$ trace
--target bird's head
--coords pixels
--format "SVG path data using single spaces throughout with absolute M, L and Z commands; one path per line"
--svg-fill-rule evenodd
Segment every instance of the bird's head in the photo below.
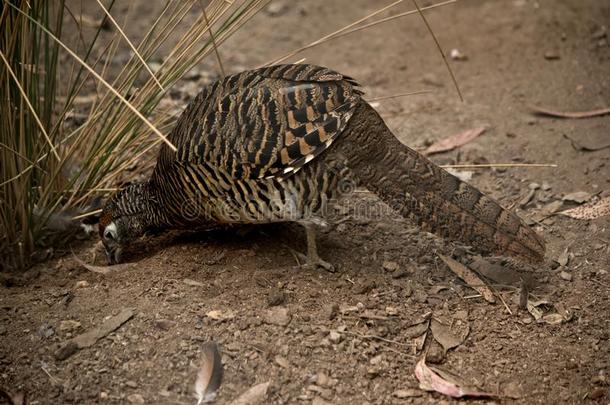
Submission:
M 147 196 L 146 184 L 133 184 L 115 194 L 108 202 L 104 208 L 100 217 L 99 226 L 99 234 L 104 246 L 107 258 L 109 264 L 115 264 L 120 262 L 124 249 L 130 242 L 144 234 L 147 229 L 150 222 L 150 200 Z

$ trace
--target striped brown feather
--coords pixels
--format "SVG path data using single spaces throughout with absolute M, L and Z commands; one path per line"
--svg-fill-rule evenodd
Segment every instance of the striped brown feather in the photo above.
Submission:
M 347 124 L 362 94 L 353 80 L 331 70 L 313 65 L 279 65 L 236 74 L 205 88 L 188 106 L 168 139 L 177 146 L 178 152 L 173 152 L 163 145 L 153 179 L 162 181 L 168 170 L 179 170 L 178 161 L 221 167 L 235 179 L 250 178 L 250 179 L 275 177 L 284 178 L 293 174 L 325 150 L 341 133 Z

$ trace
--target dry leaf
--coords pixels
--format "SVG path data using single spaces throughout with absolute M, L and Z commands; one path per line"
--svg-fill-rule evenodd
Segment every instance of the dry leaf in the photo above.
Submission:
M 521 275 L 516 272 L 515 270 L 497 263 L 491 263 L 480 256 L 476 256 L 470 265 L 471 268 L 479 274 L 495 283 L 508 286 L 516 286 L 520 284 L 522 279 Z
M 195 390 L 198 400 L 197 405 L 212 402 L 216 397 L 222 381 L 223 373 L 223 367 L 219 350 L 217 344 L 213 342 L 208 342 L 203 345 L 201 363 L 195 385 Z
M 564 317 L 561 315 L 557 313 L 552 313 L 554 314 L 549 314 L 542 317 L 542 318 L 545 323 L 553 325 L 560 324 L 564 321 Z
M 234 401 L 233 401 L 232 405 L 255 405 L 264 402 L 270 382 L 266 382 L 254 386 L 249 389 L 241 395 Z
M 426 365 L 424 357 L 416 364 L 415 371 L 415 375 L 420 383 L 419 388 L 428 391 L 433 391 L 455 398 L 468 397 L 495 397 L 496 395 L 469 389 L 459 382 L 454 378 L 450 379 L 454 381 L 449 381 L 438 374 L 432 369 Z
M 537 321 L 542 318 L 544 314 L 544 310 L 539 307 L 549 306 L 551 305 L 549 301 L 545 300 L 533 301 L 529 301 L 528 299 L 527 305 L 527 309 L 528 311 L 534 318 Z
M 579 192 L 574 192 L 566 195 L 561 199 L 565 201 L 570 201 L 581 204 L 587 201 L 593 196 L 589 193 L 584 191 L 577 191 Z
M 575 119 L 588 118 L 610 114 L 610 108 L 605 108 L 594 110 L 578 112 L 561 112 L 542 107 L 536 106 L 530 106 L 533 112 L 540 115 L 544 115 L 559 118 L 570 118 Z
M 495 298 L 493 293 L 491 290 L 477 274 L 462 264 L 448 257 L 442 255 L 438 255 L 456 275 L 466 282 L 469 286 L 479 292 L 485 300 L 491 303 L 495 303 Z
M 593 146 L 589 145 L 583 145 L 579 142 L 576 141 L 564 133 L 562 136 L 570 141 L 571 145 L 575 150 L 580 151 L 590 152 L 602 150 L 608 148 L 610 148 L 610 143 L 601 145 L 597 145 Z
M 461 321 L 456 321 L 456 326 L 459 322 L 459 329 L 458 334 L 454 333 L 449 326 L 445 325 L 434 318 L 431 321 L 430 328 L 434 338 L 443 348 L 445 352 L 462 344 L 467 337 L 470 331 L 469 326 Z
M 576 219 L 590 220 L 605 216 L 610 215 L 610 197 L 607 197 L 594 204 L 590 204 L 581 206 L 563 211 L 558 214 L 570 217 Z
M 428 330 L 429 322 L 428 320 L 423 321 L 423 322 L 410 326 L 402 332 L 403 335 L 408 338 L 414 338 L 420 336 L 426 332 Z
M 449 151 L 466 144 L 470 142 L 476 138 L 484 133 L 486 129 L 485 127 L 477 127 L 479 128 L 470 129 L 449 137 L 436 142 L 429 146 L 422 154 L 427 155 Z

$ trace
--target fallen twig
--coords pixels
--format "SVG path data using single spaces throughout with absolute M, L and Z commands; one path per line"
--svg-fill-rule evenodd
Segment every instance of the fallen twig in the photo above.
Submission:
M 128 308 L 121 311 L 118 315 L 110 317 L 100 325 L 87 332 L 80 335 L 63 343 L 55 353 L 55 357 L 59 360 L 64 360 L 66 359 L 81 349 L 93 346 L 98 341 L 117 329 L 134 316 L 135 313 L 133 309 Z

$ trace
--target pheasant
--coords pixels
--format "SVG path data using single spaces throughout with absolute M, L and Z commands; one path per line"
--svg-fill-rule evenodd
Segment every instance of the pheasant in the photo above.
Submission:
M 253 224 L 294 221 L 303 225 L 306 231 L 307 248 L 306 265 L 332 270 L 332 265 L 319 258 L 315 238 L 315 225 L 322 222 L 331 202 L 339 196 L 344 181 L 368 188 L 404 217 L 415 222 L 423 229 L 449 239 L 458 240 L 482 252 L 513 256 L 534 263 L 542 260 L 545 252 L 544 241 L 518 217 L 478 190 L 445 171 L 395 138 L 380 116 L 362 97 L 363 93 L 354 79 L 323 67 L 303 64 L 291 65 L 287 64 L 261 68 L 229 76 L 206 87 L 188 105 L 169 136 L 177 151 L 163 145 L 151 177 L 147 182 L 130 185 L 117 193 L 108 201 L 100 217 L 99 230 L 110 263 L 119 262 L 124 246 L 150 229 L 189 228 L 208 228 L 226 224 Z

